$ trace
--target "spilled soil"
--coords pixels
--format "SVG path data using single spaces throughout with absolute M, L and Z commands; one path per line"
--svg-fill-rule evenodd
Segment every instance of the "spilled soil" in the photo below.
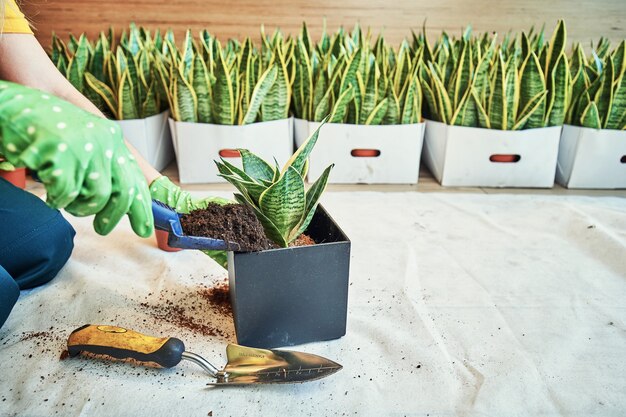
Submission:
M 224 320 L 232 321 L 232 310 L 230 302 L 228 280 L 226 279 L 210 287 L 202 286 L 193 291 L 164 290 L 158 294 L 157 299 L 151 302 L 146 301 L 139 304 L 142 309 L 151 317 L 156 324 L 165 323 L 190 331 L 195 335 L 217 337 L 228 340 L 233 337 L 220 325 Z M 154 299 L 153 294 L 149 294 L 150 298 Z

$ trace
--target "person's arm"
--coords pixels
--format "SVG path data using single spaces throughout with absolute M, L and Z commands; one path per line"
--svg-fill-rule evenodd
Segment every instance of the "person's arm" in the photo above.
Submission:
M 30 34 L 3 34 L 0 43 L 0 78 L 47 92 L 63 99 L 81 108 L 101 117 L 105 117 L 95 105 L 85 97 L 59 72 L 34 36 Z M 126 145 L 135 157 L 148 184 L 152 183 L 155 179 L 162 175 L 150 165 L 127 140 Z

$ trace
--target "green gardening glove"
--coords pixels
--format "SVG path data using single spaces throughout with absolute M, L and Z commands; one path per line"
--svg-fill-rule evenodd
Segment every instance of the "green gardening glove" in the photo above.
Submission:
M 218 197 L 210 197 L 202 199 L 193 199 L 189 192 L 183 190 L 178 186 L 173 183 L 165 176 L 161 176 L 153 181 L 150 186 L 150 193 L 152 198 L 168 205 L 180 213 L 188 213 L 195 210 L 206 208 L 210 202 L 222 205 L 229 204 L 233 204 L 230 200 Z M 226 251 L 216 250 L 206 250 L 202 251 L 209 256 L 219 264 L 227 269 L 227 255 Z
M 143 238 L 152 234 L 153 226 L 150 196 L 146 182 L 133 156 L 125 146 L 121 130 L 115 122 L 96 116 L 60 99 L 37 90 L 0 80 L 0 151 L 8 161 L 17 166 L 25 166 L 36 172 L 46 188 L 48 205 L 57 208 L 63 208 L 71 214 L 78 216 L 95 215 L 94 228 L 99 234 L 107 235 L 124 215 L 128 214 L 134 232 Z
M 166 204 L 174 209 L 179 213 L 185 214 L 198 209 L 205 209 L 209 203 L 214 203 L 222 205 L 229 204 L 233 204 L 234 202 L 224 198 L 216 197 L 209 197 L 201 199 L 193 199 L 189 192 L 183 190 L 165 176 L 161 176 L 154 180 L 150 185 L 150 193 L 152 198 Z

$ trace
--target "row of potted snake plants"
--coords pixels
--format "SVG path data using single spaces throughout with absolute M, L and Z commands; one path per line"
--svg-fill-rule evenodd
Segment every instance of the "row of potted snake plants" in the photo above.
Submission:
M 169 109 L 171 130 L 182 182 L 214 182 L 220 180 L 212 160 L 223 157 L 240 164 L 239 148 L 251 149 L 263 157 L 285 162 L 293 151 L 293 141 L 300 145 L 328 114 L 330 118 L 310 162 L 310 175 L 318 177 L 329 163 L 337 164 L 330 183 L 417 183 L 424 139 L 424 162 L 444 186 L 551 187 L 555 178 L 565 186 L 579 186 L 568 180 L 573 162 L 574 139 L 564 140 L 584 129 L 601 130 L 603 136 L 616 137 L 602 146 L 589 145 L 597 152 L 619 153 L 623 99 L 623 45 L 612 50 L 607 40 L 601 40 L 588 56 L 580 44 L 568 51 L 565 23 L 559 21 L 550 37 L 542 30 L 499 36 L 495 34 L 474 35 L 469 26 L 458 39 L 444 32 L 431 44 L 424 31 L 395 47 L 357 26 L 351 31 L 340 29 L 330 34 L 324 29 L 318 41 L 313 41 L 305 23 L 297 36 L 286 37 L 278 30 L 269 36 L 262 28 L 260 42 L 230 40 L 224 44 L 205 30 L 195 37 L 188 31 L 182 44 L 178 47 L 171 32 L 151 34 L 146 30 L 132 26 L 114 50 L 112 33 L 102 34 L 95 44 L 73 38 L 65 45 L 55 37 L 52 58 L 74 84 L 119 120 L 147 109 Z M 612 171 L 617 183 L 601 179 L 593 187 L 624 187 L 617 171 Z M 625 166 L 619 159 L 611 163 L 599 162 L 599 166 L 620 170 Z M 155 85 L 153 95 L 143 93 Z M 73 61 L 87 62 L 77 66 Z

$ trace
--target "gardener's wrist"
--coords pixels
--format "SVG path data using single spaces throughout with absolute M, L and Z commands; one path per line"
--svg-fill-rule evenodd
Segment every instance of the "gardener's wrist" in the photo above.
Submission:
M 147 184 L 151 184 L 157 179 L 163 175 L 149 164 L 137 150 L 125 139 L 125 144 L 134 157 L 142 172 L 146 180 Z

